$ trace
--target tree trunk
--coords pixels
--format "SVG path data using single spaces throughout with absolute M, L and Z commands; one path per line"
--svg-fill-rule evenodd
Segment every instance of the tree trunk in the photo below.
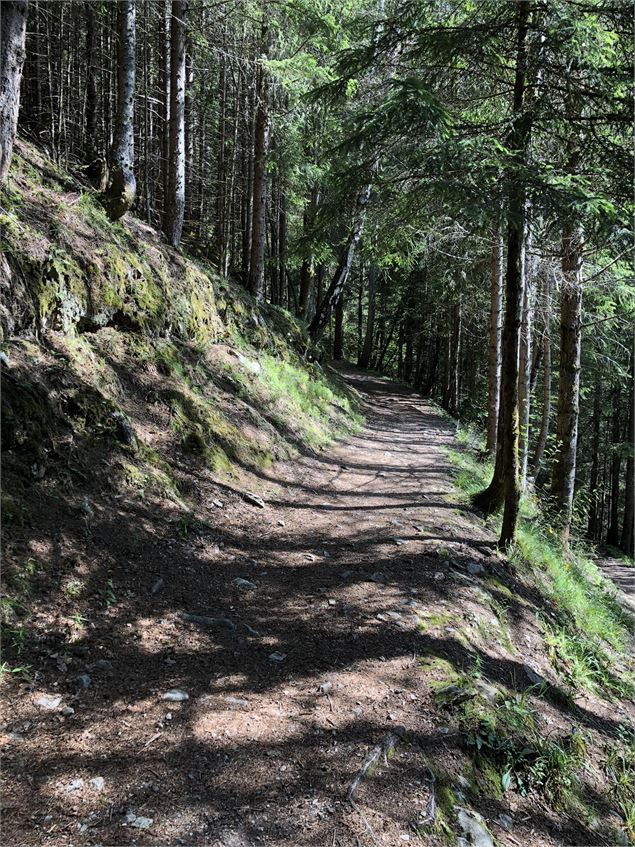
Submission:
M 623 523 L 620 544 L 621 551 L 632 557 L 634 553 L 635 494 L 634 423 L 634 411 L 633 384 L 631 375 L 631 385 L 630 408 L 627 441 L 629 449 L 626 466 L 625 483 L 625 497 Z
M 498 221 L 493 227 L 490 276 L 490 308 L 489 331 L 488 364 L 488 409 L 486 450 L 491 457 L 496 453 L 498 420 L 500 403 L 501 359 L 501 344 L 503 301 L 503 242 L 500 230 L 500 225 Z
M 556 447 L 551 490 L 564 543 L 568 543 L 572 511 L 576 466 L 576 456 L 578 433 L 581 340 L 582 272 L 583 259 L 582 255 L 583 235 L 581 228 L 567 223 L 563 231 L 562 250 L 562 264 L 563 278 L 560 301 L 560 373 L 556 420 Z
M 526 486 L 528 459 L 530 411 L 531 403 L 532 336 L 533 310 L 532 275 L 531 271 L 532 263 L 528 254 L 530 235 L 528 231 L 525 252 L 525 272 L 521 330 L 519 362 L 519 441 L 521 489 L 524 490 Z
M 170 60 L 171 0 L 162 0 L 162 16 L 163 26 L 158 28 L 161 39 L 162 60 L 160 64 L 161 104 L 161 177 L 160 181 L 161 191 L 161 222 L 164 227 L 169 191 L 170 157 L 170 87 L 171 83 Z
M 11 161 L 20 105 L 20 89 L 25 53 L 26 28 L 28 0 L 4 0 L 0 5 L 0 185 L 6 180 Z
M 496 461 L 493 478 L 488 488 L 475 497 L 476 504 L 487 511 L 497 510 L 504 503 L 503 521 L 499 543 L 502 548 L 514 542 L 520 499 L 518 448 L 518 369 L 519 342 L 523 294 L 524 248 L 526 207 L 524 177 L 522 173 L 526 161 L 531 131 L 531 116 L 526 110 L 527 43 L 528 23 L 530 5 L 528 0 L 519 0 L 516 7 L 517 21 L 516 56 L 513 107 L 513 122 L 508 144 L 513 153 L 513 170 L 508 177 L 507 259 L 505 278 L 506 302 L 502 344 L 501 393 Z
M 593 406 L 591 456 L 592 460 L 589 481 L 589 504 L 587 534 L 592 541 L 599 541 L 599 505 L 600 501 L 598 489 L 600 453 L 600 433 L 602 412 L 601 403 L 602 396 L 600 380 L 595 386 Z
M 136 34 L 135 29 L 136 0 L 117 0 L 117 31 L 118 35 L 117 50 L 117 102 L 114 137 L 111 152 L 109 183 L 105 195 L 105 205 L 111 220 L 118 220 L 131 208 L 136 196 L 136 181 L 134 171 L 134 115 Z
M 333 355 L 334 360 L 342 360 L 344 357 L 343 353 L 344 349 L 344 298 L 341 297 L 335 309 L 335 325 L 334 332 Z
M 267 203 L 267 173 L 266 169 L 269 143 L 270 122 L 269 117 L 269 81 L 266 69 L 262 64 L 259 68 L 258 101 L 255 121 L 252 232 L 249 277 L 249 290 L 258 302 L 264 302 L 265 270 L 266 209 Z
M 368 368 L 371 360 L 374 334 L 376 295 L 377 273 L 377 265 L 371 264 L 369 268 L 368 283 L 368 306 L 366 328 L 362 350 L 358 361 L 358 365 L 363 368 Z
M 97 81 L 98 69 L 95 63 L 98 49 L 96 34 L 96 27 L 95 4 L 89 1 L 85 3 L 86 31 L 86 49 L 88 60 L 86 83 L 85 138 L 84 149 L 84 157 L 86 164 L 86 175 L 93 186 L 101 192 L 105 191 L 107 175 L 104 158 L 99 154 L 98 144 L 97 121 L 97 107 L 98 103 L 97 88 Z
M 169 141 L 170 155 L 168 165 L 168 191 L 165 207 L 164 232 L 171 246 L 178 247 L 181 240 L 185 208 L 185 97 L 186 75 L 186 27 L 185 20 L 189 0 L 172 0 L 170 38 L 170 100 Z
M 551 334 L 550 329 L 551 307 L 551 278 L 549 269 L 547 268 L 544 277 L 544 284 L 543 293 L 545 302 L 543 314 L 543 329 L 542 346 L 543 368 L 543 400 L 540 430 L 532 463 L 533 474 L 537 478 L 545 451 L 549 430 L 551 410 L 551 383 L 552 379 L 551 368 Z
M 620 539 L 619 520 L 619 508 L 620 502 L 619 498 L 620 484 L 621 460 L 620 449 L 621 445 L 620 414 L 620 396 L 619 387 L 616 386 L 613 393 L 612 425 L 611 464 L 610 486 L 611 496 L 610 517 L 607 532 L 606 543 L 613 547 L 617 547 Z

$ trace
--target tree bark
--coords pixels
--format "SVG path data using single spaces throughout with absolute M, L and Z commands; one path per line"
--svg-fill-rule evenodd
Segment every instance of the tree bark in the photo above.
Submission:
M 26 26 L 28 6 L 28 0 L 4 0 L 0 5 L 0 185 L 6 180 L 11 160 L 16 133 L 20 101 L 20 90 L 25 53 Z
M 532 341 L 533 319 L 532 264 L 529 255 L 531 235 L 529 231 L 526 238 L 525 253 L 524 284 L 519 361 L 519 441 L 521 490 L 525 489 L 527 476 L 531 398 Z
M 334 360 L 342 360 L 344 357 L 343 353 L 344 349 L 344 299 L 342 296 L 337 305 L 335 311 L 335 323 L 334 332 L 333 355 Z
M 502 343 L 501 393 L 496 461 L 493 478 L 488 488 L 475 497 L 475 504 L 487 511 L 494 511 L 504 504 L 503 521 L 499 543 L 502 548 L 514 542 L 520 499 L 518 448 L 518 370 L 519 342 L 523 293 L 524 249 L 526 206 L 526 192 L 522 170 L 526 161 L 531 132 L 531 116 L 526 107 L 527 71 L 527 39 L 530 5 L 528 0 L 519 0 L 516 7 L 517 22 L 515 75 L 513 105 L 513 122 L 508 144 L 513 153 L 513 170 L 508 177 L 507 257 L 505 280 L 506 301 Z
M 602 393 L 599 379 L 595 387 L 594 395 L 592 425 L 591 460 L 592 458 L 589 482 L 589 503 L 587 533 L 588 537 L 594 541 L 599 540 L 599 511 L 600 499 L 598 490 L 600 455 L 600 434 L 602 411 L 601 405 Z
M 117 103 L 113 144 L 111 151 L 109 182 L 105 195 L 105 204 L 109 215 L 112 220 L 120 219 L 131 207 L 136 197 L 136 180 L 134 172 L 134 114 L 136 33 L 135 28 L 136 0 L 117 0 L 117 31 L 118 35 L 117 52 Z
M 634 552 L 635 493 L 635 489 L 634 426 L 635 421 L 634 416 L 633 368 L 633 363 L 631 359 L 631 366 L 630 383 L 631 381 L 629 420 L 628 424 L 627 443 L 629 450 L 626 463 L 624 512 L 620 546 L 621 550 L 626 554 L 632 557 Z
M 258 78 L 258 99 L 255 123 L 252 230 L 249 278 L 249 290 L 258 302 L 263 302 L 265 293 L 265 249 L 266 227 L 267 185 L 267 174 L 266 170 L 269 142 L 270 125 L 269 116 L 269 80 L 266 68 L 260 64 Z
M 170 102 L 169 135 L 168 190 L 165 207 L 164 232 L 172 247 L 179 247 L 182 235 L 185 207 L 185 98 L 186 76 L 186 25 L 185 21 L 189 0 L 172 0 L 170 36 Z
M 556 419 L 556 443 L 551 490 L 564 543 L 568 543 L 570 530 L 575 479 L 578 430 L 581 340 L 582 272 L 583 260 L 582 253 L 583 233 L 580 227 L 567 223 L 563 229 L 562 250 L 562 264 L 563 278 L 560 301 L 560 372 Z
M 498 419 L 500 404 L 501 360 L 501 345 L 503 302 L 503 242 L 500 230 L 500 225 L 498 220 L 493 228 L 490 273 L 490 309 L 488 359 L 488 410 L 486 451 L 491 456 L 496 455 Z
M 542 348 L 543 366 L 543 389 L 541 423 L 540 431 L 538 437 L 532 464 L 532 469 L 536 478 L 539 472 L 547 442 L 550 424 L 551 408 L 552 375 L 551 370 L 551 334 L 550 329 L 551 307 L 551 280 L 550 271 L 547 267 L 544 277 L 543 295 L 544 299 Z
M 613 393 L 612 425 L 611 464 L 610 488 L 611 494 L 611 499 L 609 525 L 607 531 L 606 543 L 613 547 L 618 547 L 620 538 L 619 517 L 619 502 L 621 460 L 620 449 L 621 445 L 620 418 L 620 396 L 619 387 L 616 386 Z
M 368 283 L 368 306 L 366 328 L 362 349 L 358 362 L 358 365 L 363 368 L 368 368 L 371 360 L 374 334 L 376 295 L 377 273 L 377 265 L 371 264 L 369 268 Z

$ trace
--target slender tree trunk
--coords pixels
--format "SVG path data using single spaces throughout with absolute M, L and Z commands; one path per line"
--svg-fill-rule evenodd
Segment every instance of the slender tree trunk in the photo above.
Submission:
M 589 504 L 587 534 L 590 539 L 594 541 L 599 540 L 599 508 L 600 500 L 598 488 L 600 455 L 600 433 L 602 412 L 601 403 L 602 396 L 601 381 L 597 381 L 594 392 L 593 415 L 592 421 L 591 466 L 589 481 Z
M 374 334 L 376 297 L 377 269 L 376 265 L 371 264 L 369 268 L 368 283 L 368 307 L 366 328 L 362 350 L 358 362 L 359 366 L 363 368 L 368 368 L 371 360 Z
M 551 490 L 561 529 L 563 542 L 568 543 L 572 511 L 576 466 L 578 431 L 581 340 L 582 272 L 583 260 L 582 256 L 583 236 L 581 228 L 567 223 L 563 231 L 562 252 L 562 265 L 563 277 L 560 302 L 560 373 L 556 420 L 556 447 Z
M 632 557 L 634 553 L 635 492 L 635 463 L 634 450 L 635 434 L 634 430 L 635 426 L 634 406 L 635 404 L 633 370 L 633 358 L 631 358 L 628 427 L 626 442 L 628 447 L 625 480 L 625 496 L 623 522 L 620 543 L 621 550 L 626 554 Z
M 168 166 L 168 191 L 165 207 L 164 231 L 169 243 L 174 247 L 179 247 L 182 235 L 185 207 L 185 97 L 186 75 L 186 25 L 185 21 L 189 0 L 172 0 L 170 40 L 170 105 L 169 136 L 170 156 Z
M 249 279 L 249 290 L 258 302 L 264 302 L 265 269 L 265 254 L 267 191 L 267 173 L 266 169 L 269 143 L 270 124 L 269 115 L 269 81 L 266 69 L 261 65 L 259 69 L 258 99 L 255 123 L 252 231 Z
M 344 357 L 343 353 L 344 349 L 344 298 L 341 297 L 335 309 L 335 326 L 334 331 L 333 358 L 336 360 L 342 360 Z
M 543 400 L 540 430 L 532 463 L 532 468 L 536 479 L 539 473 L 547 442 L 549 432 L 551 409 L 552 376 L 551 369 L 551 334 L 550 329 L 551 307 L 551 278 L 549 269 L 547 268 L 544 277 L 544 287 L 543 292 L 545 301 L 543 313 L 543 328 L 542 345 L 543 367 Z
M 171 0 L 163 0 L 162 7 L 162 14 L 163 26 L 158 28 L 161 40 L 160 48 L 162 52 L 163 59 L 161 63 L 161 123 L 162 127 L 161 138 L 161 216 L 162 226 L 165 226 L 166 214 L 169 192 L 170 160 L 170 89 L 171 83 L 170 58 Z
M 519 445 L 521 490 L 525 490 L 527 477 L 531 400 L 532 344 L 533 322 L 533 263 L 530 255 L 532 235 L 528 224 L 526 236 L 525 251 L 524 284 L 519 359 Z
M 98 146 L 97 117 L 98 98 L 97 93 L 97 83 L 98 69 L 96 65 L 97 49 L 95 4 L 89 0 L 85 4 L 86 30 L 86 49 L 88 60 L 86 83 L 85 138 L 84 151 L 84 156 L 86 163 L 86 174 L 92 185 L 100 191 L 105 191 L 107 175 L 104 159 L 99 155 Z
M 28 6 L 28 0 L 4 0 L 0 4 L 0 185 L 6 180 L 11 161 L 20 105 L 20 89 L 25 53 L 26 26 Z
M 619 518 L 621 462 L 620 448 L 621 444 L 620 411 L 620 396 L 619 387 L 616 386 L 613 393 L 611 463 L 611 473 L 610 480 L 611 500 L 610 517 L 606 540 L 607 544 L 614 547 L 619 546 L 620 535 Z
M 501 394 L 496 462 L 493 478 L 489 487 L 474 499 L 477 505 L 487 511 L 497 510 L 504 503 L 503 521 L 499 543 L 502 548 L 514 542 L 520 499 L 518 448 L 518 370 L 519 342 L 523 294 L 524 246 L 526 207 L 524 178 L 521 171 L 526 161 L 531 131 L 531 116 L 526 110 L 527 66 L 527 39 L 530 4 L 527 0 L 519 0 L 516 6 L 517 21 L 516 56 L 513 108 L 513 123 L 508 145 L 513 152 L 513 170 L 508 179 L 507 259 L 505 278 L 506 303 L 502 342 Z
M 134 171 L 134 110 L 136 33 L 135 28 L 136 0 L 117 0 L 117 30 L 118 34 L 117 53 L 117 104 L 114 136 L 112 149 L 109 182 L 105 196 L 105 205 L 112 220 L 120 219 L 131 207 L 136 197 L 136 181 Z
M 493 229 L 490 274 L 490 308 L 489 331 L 488 364 L 488 409 L 486 450 L 489 455 L 494 456 L 496 452 L 498 419 L 500 404 L 501 359 L 501 345 L 503 302 L 503 242 L 500 230 L 500 223 L 497 221 Z

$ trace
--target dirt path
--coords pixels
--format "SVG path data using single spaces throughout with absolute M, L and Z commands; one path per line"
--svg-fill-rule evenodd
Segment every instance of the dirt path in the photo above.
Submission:
M 232 498 L 215 507 L 218 491 L 204 476 L 196 480 L 211 527 L 180 527 L 157 504 L 98 511 L 78 555 L 86 562 L 90 597 L 117 596 L 69 639 L 69 622 L 53 619 L 35 686 L 12 689 L 5 728 L 5 837 L 24 844 L 175 844 L 250 847 L 257 845 L 396 845 L 416 840 L 410 826 L 428 803 L 428 763 L 459 777 L 463 765 L 456 735 L 434 706 L 419 656 L 436 645 L 457 667 L 478 653 L 489 679 L 522 688 L 523 661 L 489 623 L 491 636 L 478 641 L 471 604 L 476 590 L 469 565 L 506 579 L 480 521 L 458 502 L 444 448 L 453 442 L 453 429 L 410 390 L 350 370 L 346 377 L 368 396 L 369 418 L 362 432 L 316 457 L 277 466 L 259 480 L 264 510 Z M 405 727 L 406 739 L 393 759 L 360 787 L 356 810 L 345 802 L 347 791 L 370 748 L 396 727 Z M 497 829 L 500 844 L 558 844 L 563 825 L 539 810 L 510 836 Z M 533 620 L 518 607 L 512 630 L 531 655 L 538 643 Z M 469 651 L 455 633 L 451 614 L 469 616 L 475 636 Z M 421 616 L 443 610 L 449 618 L 423 632 L 418 626 Z M 52 541 L 54 554 L 62 559 L 72 544 L 63 530 Z M 211 626 L 181 619 L 182 612 L 232 621 Z M 509 806 L 491 799 L 480 809 L 492 821 Z M 178 703 L 161 699 L 170 688 L 187 693 L 188 699 Z M 582 717 L 590 727 L 608 719 L 590 709 Z M 45 697 L 61 698 L 47 711 Z M 534 666 L 547 673 L 544 655 Z M 430 835 L 425 844 L 443 843 Z

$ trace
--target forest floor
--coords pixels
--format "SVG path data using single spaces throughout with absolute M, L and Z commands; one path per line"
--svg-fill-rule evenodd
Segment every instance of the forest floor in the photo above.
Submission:
M 495 549 L 494 538 L 454 486 L 446 449 L 455 443 L 455 427 L 409 389 L 347 367 L 343 375 L 362 394 L 367 420 L 361 432 L 321 452 L 276 465 L 251 482 L 263 508 L 220 489 L 203 470 L 194 478 L 200 508 L 195 522 L 177 524 L 167 505 L 122 498 L 102 509 L 99 490 L 91 491 L 92 514 L 85 516 L 86 532 L 66 547 L 65 518 L 50 508 L 39 536 L 42 552 L 85 568 L 92 581 L 76 623 L 62 622 L 54 603 L 42 602 L 38 611 L 50 634 L 46 653 L 30 659 L 38 668 L 35 684 L 13 679 L 4 688 L 4 843 L 32 845 L 259 845 L 395 845 L 420 841 L 412 826 L 429 812 L 433 771 L 438 823 L 419 832 L 425 845 L 453 843 L 479 821 L 469 810 L 477 810 L 499 845 L 607 844 L 592 828 L 553 808 L 537 793 L 502 792 L 481 778 L 468 757 L 456 715 L 434 697 L 447 669 L 470 675 L 485 701 L 527 695 L 546 734 L 570 734 L 572 723 L 593 739 L 596 752 L 615 735 L 628 707 L 611 705 L 589 695 L 566 706 L 549 662 L 535 613 L 550 603 L 518 579 Z M 394 732 L 395 752 L 361 781 L 351 804 L 346 795 L 371 749 Z M 599 788 L 588 797 L 601 819 L 610 816 Z M 506 625 L 491 609 L 504 598 Z M 217 620 L 183 620 L 183 613 Z

